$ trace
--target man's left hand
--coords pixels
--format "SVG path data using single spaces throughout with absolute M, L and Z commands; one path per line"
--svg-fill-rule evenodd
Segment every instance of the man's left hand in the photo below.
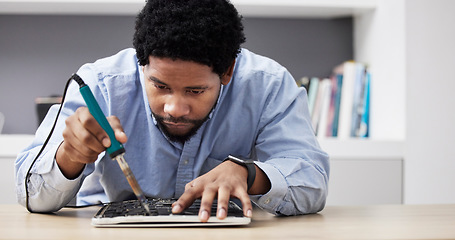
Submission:
M 246 168 L 230 161 L 225 161 L 207 173 L 186 184 L 185 191 L 182 195 L 173 205 L 172 212 L 175 213 L 179 213 L 192 204 L 196 198 L 201 198 L 201 206 L 199 212 L 199 217 L 202 222 L 207 222 L 211 214 L 211 207 L 215 198 L 217 198 L 217 210 L 216 217 L 219 219 L 224 219 L 227 215 L 228 206 L 230 197 L 238 198 L 241 202 L 243 210 L 245 216 L 252 217 L 252 205 L 247 190 L 247 181 L 248 173 Z

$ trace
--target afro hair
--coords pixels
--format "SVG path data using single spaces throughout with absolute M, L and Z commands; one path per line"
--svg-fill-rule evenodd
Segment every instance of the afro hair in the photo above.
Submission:
M 145 6 L 137 16 L 133 44 L 136 50 L 139 64 L 143 66 L 149 64 L 149 56 L 176 59 L 187 61 L 191 61 L 211 67 L 213 72 L 221 76 L 227 71 L 240 51 L 240 45 L 246 40 L 243 31 L 242 17 L 238 13 L 234 6 L 227 0 L 148 0 Z

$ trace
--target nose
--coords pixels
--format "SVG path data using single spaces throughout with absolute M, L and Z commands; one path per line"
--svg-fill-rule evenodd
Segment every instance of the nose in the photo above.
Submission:
M 173 96 L 169 96 L 164 105 L 164 112 L 176 118 L 182 117 L 188 115 L 190 112 L 190 107 L 185 98 L 181 96 L 175 95 L 171 95 Z

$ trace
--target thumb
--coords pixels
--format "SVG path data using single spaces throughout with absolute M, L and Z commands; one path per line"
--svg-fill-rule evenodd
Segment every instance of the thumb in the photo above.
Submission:
M 119 130 L 121 129 L 116 129 L 115 131 L 114 129 L 115 136 L 118 141 L 123 144 L 127 142 L 128 138 L 124 131 L 122 130 L 124 129 Z

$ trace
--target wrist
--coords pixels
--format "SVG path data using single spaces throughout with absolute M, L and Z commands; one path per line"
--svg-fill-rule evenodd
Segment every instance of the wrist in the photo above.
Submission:
M 236 157 L 234 156 L 230 155 L 223 161 L 230 161 L 246 168 L 248 173 L 247 178 L 247 191 L 250 190 L 254 183 L 256 176 L 256 167 L 253 160 Z
M 78 177 L 86 165 L 83 163 L 72 161 L 65 150 L 64 151 L 64 146 L 65 142 L 62 142 L 62 143 L 57 150 L 57 151 L 54 158 L 57 164 L 57 165 L 64 176 L 69 179 L 74 179 Z

